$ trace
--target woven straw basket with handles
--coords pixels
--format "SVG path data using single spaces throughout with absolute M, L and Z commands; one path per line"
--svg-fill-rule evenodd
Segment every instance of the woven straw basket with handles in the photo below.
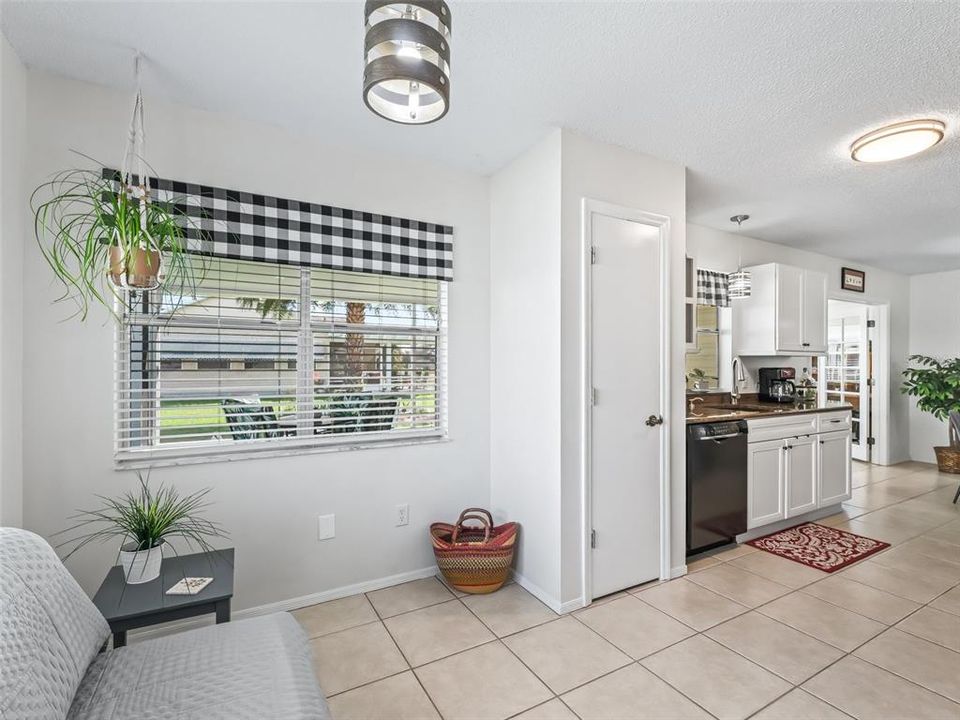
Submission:
M 495 526 L 490 511 L 480 508 L 468 508 L 462 512 L 455 524 L 433 523 L 430 530 L 437 565 L 449 583 L 460 591 L 473 594 L 483 594 L 497 591 L 507 580 L 513 560 L 519 525 L 513 522 Z

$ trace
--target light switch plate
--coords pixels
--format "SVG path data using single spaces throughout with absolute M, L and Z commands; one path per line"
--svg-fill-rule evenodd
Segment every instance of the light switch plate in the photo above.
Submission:
M 318 541 L 329 539 L 335 537 L 335 515 L 331 514 L 318 516 Z

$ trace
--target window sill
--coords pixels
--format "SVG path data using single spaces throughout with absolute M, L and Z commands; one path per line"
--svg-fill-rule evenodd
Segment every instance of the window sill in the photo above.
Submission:
M 450 441 L 447 433 L 391 439 L 372 439 L 347 443 L 279 447 L 271 446 L 248 447 L 244 449 L 231 448 L 199 448 L 193 452 L 186 452 L 181 448 L 169 451 L 159 450 L 131 451 L 114 454 L 114 469 L 119 471 L 126 470 L 242 461 L 295 456 L 393 448 L 421 445 L 445 443 Z

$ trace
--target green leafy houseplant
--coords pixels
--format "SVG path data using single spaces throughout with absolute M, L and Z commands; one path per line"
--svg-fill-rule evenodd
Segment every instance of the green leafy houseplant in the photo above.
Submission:
M 179 538 L 190 548 L 195 547 L 205 552 L 215 552 L 208 540 L 228 535 L 219 525 L 202 517 L 202 512 L 210 505 L 205 498 L 211 490 L 205 489 L 183 496 L 173 487 L 161 485 L 155 489 L 150 486 L 148 478 L 138 472 L 139 488 L 134 491 L 128 491 L 118 498 L 97 497 L 103 502 L 100 508 L 80 512 L 71 518 L 77 523 L 57 535 L 71 535 L 57 547 L 71 547 L 64 560 L 91 542 L 119 539 L 122 547 L 118 556 L 123 560 L 124 552 L 135 557 L 126 558 L 134 565 L 139 561 L 142 575 L 149 572 L 142 569 L 151 557 L 151 551 L 160 550 L 153 557 L 158 575 L 163 546 L 174 548 L 170 541 Z M 124 564 L 125 573 L 130 581 L 130 569 Z M 152 577 L 144 577 L 134 581 L 149 581 Z
M 920 355 L 913 355 L 908 358 L 914 366 L 902 371 L 905 379 L 900 391 L 917 399 L 917 407 L 921 410 L 930 413 L 939 420 L 948 420 L 949 447 L 934 447 L 941 470 L 960 472 L 960 358 L 942 359 Z
M 121 298 L 121 288 L 136 290 L 155 290 L 177 297 L 187 295 L 192 288 L 192 270 L 186 254 L 187 248 L 182 219 L 172 203 L 151 199 L 144 186 L 124 183 L 119 191 L 116 180 L 92 169 L 69 169 L 59 173 L 36 188 L 31 197 L 35 236 L 45 258 L 64 290 L 60 300 L 72 300 L 77 306 L 74 315 L 86 320 L 91 304 L 101 304 L 113 314 L 115 297 Z

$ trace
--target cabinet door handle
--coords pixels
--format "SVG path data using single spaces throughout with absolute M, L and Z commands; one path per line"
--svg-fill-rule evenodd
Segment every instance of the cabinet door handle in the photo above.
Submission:
M 809 347 L 810 345 L 811 344 L 806 342 L 801 344 L 803 345 L 801 346 L 805 347 Z

